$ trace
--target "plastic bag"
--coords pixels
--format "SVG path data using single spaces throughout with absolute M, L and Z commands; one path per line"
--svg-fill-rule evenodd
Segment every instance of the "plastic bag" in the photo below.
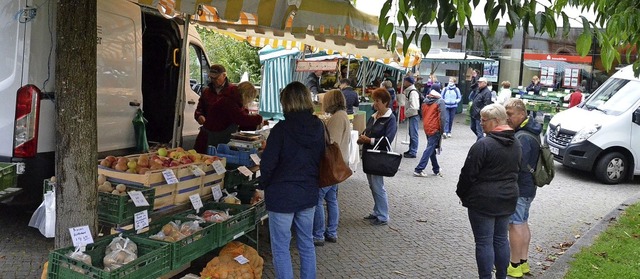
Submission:
M 47 191 L 44 195 L 44 200 L 41 204 L 36 210 L 30 219 L 29 226 L 39 229 L 42 235 L 48 238 L 55 238 L 55 232 L 56 212 L 55 208 L 56 206 L 55 199 L 55 192 L 51 191 Z
M 149 152 L 149 146 L 146 134 L 146 124 L 148 121 L 144 118 L 142 109 L 138 109 L 134 118 L 132 121 L 134 128 L 136 143 L 136 147 L 137 151 L 142 152 Z
M 69 252 L 66 256 L 84 263 L 90 266 L 92 266 L 92 257 L 80 251 L 80 247 L 78 247 L 73 251 Z M 86 270 L 83 268 L 79 266 L 72 265 L 68 267 L 70 268 L 70 269 L 83 274 L 86 274 Z
M 220 223 L 227 220 L 229 217 L 228 213 L 224 211 L 218 210 L 207 210 L 203 213 L 202 218 L 207 222 L 209 222 Z
M 110 244 L 106 247 L 105 252 L 105 256 L 103 259 L 103 263 L 106 271 L 110 271 L 118 268 L 128 263 L 137 259 L 137 245 L 129 239 L 119 236 L 114 238 Z

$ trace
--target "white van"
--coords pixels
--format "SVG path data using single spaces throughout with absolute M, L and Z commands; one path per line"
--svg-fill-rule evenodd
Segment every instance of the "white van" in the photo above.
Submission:
M 632 66 L 627 66 L 613 75 L 580 105 L 559 113 L 554 116 L 549 123 L 545 139 L 554 155 L 555 160 L 569 167 L 594 173 L 597 179 L 606 184 L 616 184 L 633 178 L 633 175 L 640 175 L 640 80 L 634 76 Z
M 175 140 L 188 149 L 192 147 L 200 127 L 193 117 L 200 94 L 193 90 L 190 81 L 201 84 L 206 83 L 209 64 L 198 34 L 193 27 L 188 33 L 187 65 L 179 65 L 184 29 L 182 20 L 165 18 L 157 10 L 140 6 L 125 0 L 98 0 L 97 27 L 97 125 L 99 157 L 133 153 L 135 145 L 132 121 L 138 108 L 142 108 L 147 121 L 147 137 L 150 142 L 169 143 Z M 0 2 L 0 23 L 3 27 L 0 42 L 0 47 L 3 51 L 3 62 L 0 70 L 0 162 L 17 162 L 25 170 L 18 178 L 18 185 L 27 195 L 20 195 L 23 202 L 37 204 L 41 201 L 43 179 L 54 175 L 55 123 L 55 32 L 56 2 L 50 1 L 17 0 Z M 176 125 L 182 136 L 173 140 L 174 118 L 177 114 L 180 118 Z M 184 88 L 183 106 L 175 106 L 180 86 Z M 180 76 L 180 66 L 186 67 L 185 76 Z

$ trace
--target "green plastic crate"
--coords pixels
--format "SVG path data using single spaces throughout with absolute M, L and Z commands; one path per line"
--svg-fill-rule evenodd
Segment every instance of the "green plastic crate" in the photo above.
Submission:
M 261 201 L 257 203 L 254 205 L 255 211 L 256 224 L 262 221 L 268 217 L 268 214 L 266 208 L 266 204 L 264 200 L 261 200 Z
M 224 189 L 233 189 L 237 187 L 238 185 L 249 182 L 251 179 L 250 177 L 246 176 L 240 172 L 237 168 L 233 168 L 235 169 L 229 169 L 225 172 L 224 183 Z
M 133 222 L 135 213 L 145 210 L 152 211 L 155 199 L 155 188 L 141 187 L 131 185 L 127 185 L 127 191 L 132 190 L 140 191 L 146 199 L 149 204 L 149 206 L 136 207 L 132 200 L 128 194 L 121 195 L 117 195 L 109 193 L 101 192 L 98 193 L 98 217 L 99 221 L 117 225 L 130 224 Z
M 138 249 L 138 258 L 135 260 L 123 266 L 112 271 L 107 271 L 103 270 L 103 259 L 105 255 L 105 249 L 111 241 L 116 235 L 99 239 L 93 245 L 88 245 L 85 253 L 91 256 L 92 266 L 88 265 L 83 262 L 71 258 L 65 255 L 74 250 L 73 246 L 52 251 L 49 255 L 48 276 L 49 279 L 70 279 L 83 278 L 106 279 L 136 279 L 157 278 L 171 271 L 170 264 L 170 249 L 168 245 L 163 243 L 142 238 L 134 237 L 129 238 L 136 244 Z
M 218 242 L 221 246 L 240 237 L 246 233 L 252 231 L 255 227 L 256 222 L 255 207 L 244 204 L 231 204 L 210 202 L 212 203 L 205 203 L 200 210 L 200 214 L 205 210 L 225 210 L 229 209 L 230 218 L 220 223 L 215 227 L 219 230 L 218 237 Z M 195 210 L 190 210 L 180 216 L 185 216 L 189 214 L 195 214 Z
M 200 224 L 202 230 L 196 232 L 176 242 L 168 242 L 151 239 L 149 237 L 158 233 L 164 225 L 172 221 L 178 220 L 182 222 L 191 220 L 184 218 L 170 216 L 151 223 L 148 231 L 137 235 L 138 236 L 156 242 L 168 244 L 171 252 L 171 269 L 176 269 L 200 257 L 218 247 L 219 243 L 217 242 L 218 236 L 218 224 L 208 223 L 204 223 Z M 135 230 L 130 230 L 124 233 L 127 235 L 131 235 L 135 234 Z
M 7 188 L 15 187 L 17 179 L 16 169 L 16 165 L 12 163 L 0 163 L 0 191 L 1 191 Z

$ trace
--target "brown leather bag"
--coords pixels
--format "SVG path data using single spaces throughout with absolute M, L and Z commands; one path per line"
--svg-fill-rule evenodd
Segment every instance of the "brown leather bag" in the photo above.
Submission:
M 334 185 L 343 181 L 350 177 L 353 172 L 345 162 L 343 158 L 339 145 L 336 143 L 331 143 L 327 127 L 324 124 L 325 134 L 325 151 L 321 159 L 320 164 L 319 187 L 325 187 Z

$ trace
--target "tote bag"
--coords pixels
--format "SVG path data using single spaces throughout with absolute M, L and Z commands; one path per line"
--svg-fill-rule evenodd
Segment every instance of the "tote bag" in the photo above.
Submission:
M 363 152 L 362 157 L 363 171 L 368 174 L 381 176 L 392 177 L 397 173 L 403 155 L 391 151 L 390 146 L 391 146 L 387 138 L 383 136 L 373 148 Z M 384 140 L 387 144 L 387 150 L 379 150 L 379 145 Z
M 325 151 L 321 159 L 320 164 L 319 183 L 319 187 L 325 187 L 337 184 L 345 180 L 352 175 L 352 171 L 345 162 L 338 144 L 336 143 L 330 143 L 330 137 L 326 125 L 324 126 L 325 132 Z

